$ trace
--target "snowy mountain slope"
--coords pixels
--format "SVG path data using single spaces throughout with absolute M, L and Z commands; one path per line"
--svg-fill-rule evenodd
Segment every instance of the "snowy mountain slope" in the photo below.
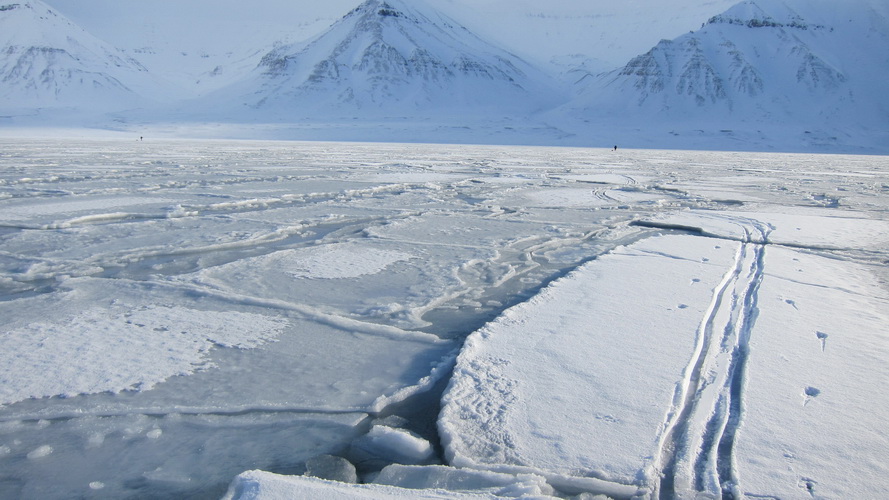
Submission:
M 32 108 L 55 108 L 76 107 L 86 110 L 117 109 L 138 104 L 147 96 L 158 97 L 161 92 L 160 86 L 138 62 L 86 32 L 39 0 L 27 0 L 17 3 L 0 5 L 0 82 L 0 107 L 8 114 L 17 114 L 17 110 Z
M 261 0 L 246 4 L 238 0 L 153 0 L 149 2 L 122 2 L 115 0 L 48 0 L 48 4 L 91 33 L 135 58 L 152 73 L 180 87 L 191 97 L 212 91 L 241 79 L 254 68 L 274 43 L 301 41 L 317 35 L 358 4 L 357 0 L 330 0 L 313 3 L 283 0 Z
M 533 1 L 488 0 L 478 4 L 454 0 L 430 6 L 419 2 L 369 0 L 347 13 L 349 0 L 338 0 L 324 6 L 266 0 L 248 9 L 234 0 L 198 0 L 185 4 L 162 0 L 150 5 L 102 0 L 32 0 L 6 5 L 0 11 L 0 116 L 19 116 L 6 124 L 43 123 L 48 109 L 65 110 L 70 125 L 147 130 L 154 134 L 320 140 L 471 142 L 688 148 L 809 150 L 810 146 L 847 151 L 884 152 L 889 141 L 889 98 L 883 87 L 889 73 L 889 5 L 881 0 L 747 0 L 719 14 L 729 0 L 666 2 L 632 15 L 632 7 L 570 1 L 543 12 Z M 656 37 L 687 28 L 692 14 L 705 22 L 701 29 L 661 43 L 613 72 L 597 73 L 626 56 L 634 32 Z M 553 77 L 558 72 L 575 84 L 574 100 Z M 119 51 L 81 29 L 79 24 L 115 43 Z M 77 25 L 52 9 L 57 6 L 75 17 Z M 169 104 L 146 106 L 142 96 Z M 327 24 L 330 28 L 307 41 L 302 41 Z
M 707 21 L 701 29 L 672 40 L 663 40 L 648 52 L 633 59 L 624 67 L 609 73 L 582 78 L 578 106 L 581 115 L 595 113 L 610 120 L 654 119 L 672 122 L 719 123 L 728 128 L 740 123 L 783 124 L 794 123 L 815 129 L 848 126 L 885 127 L 889 120 L 889 97 L 879 87 L 889 76 L 889 19 L 877 1 L 851 0 L 840 5 L 823 0 L 746 0 Z
M 328 0 L 321 2 L 282 0 L 256 0 L 247 7 L 239 0 L 154 0 L 150 2 L 122 2 L 118 0 L 44 0 L 50 5 L 95 35 L 134 56 L 152 71 L 177 76 L 184 70 L 189 76 L 182 83 L 193 83 L 197 75 L 221 66 L 226 74 L 236 71 L 236 60 L 252 50 L 269 46 L 276 41 L 292 42 L 301 41 L 317 35 L 356 6 L 358 0 Z M 631 57 L 645 51 L 662 38 L 672 38 L 699 26 L 701 21 L 731 6 L 735 0 L 635 0 L 631 2 L 615 2 L 611 0 L 564 0 L 543 5 L 537 0 L 449 0 L 435 3 L 435 8 L 475 33 L 543 67 L 552 61 L 560 71 L 572 60 L 581 59 L 592 65 L 595 72 L 607 71 L 625 64 Z M 200 86 L 205 86 L 209 81 L 204 77 Z
M 243 103 L 260 114 L 287 117 L 321 116 L 325 117 L 436 116 L 441 115 L 528 112 L 552 105 L 558 93 L 545 75 L 517 57 L 484 41 L 450 19 L 417 2 L 367 0 L 317 37 L 305 43 L 279 46 L 265 55 L 256 70 L 245 80 L 212 96 L 201 104 L 222 109 L 230 102 Z

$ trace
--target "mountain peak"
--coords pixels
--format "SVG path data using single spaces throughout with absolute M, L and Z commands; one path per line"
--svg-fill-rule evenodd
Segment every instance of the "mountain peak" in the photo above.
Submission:
M 426 16 L 422 5 L 407 5 L 394 0 L 367 0 L 343 17 L 342 21 L 348 22 L 353 18 L 357 19 L 357 25 L 367 28 L 374 26 L 390 25 L 396 26 L 402 23 L 415 24 L 436 24 L 429 18 L 435 18 L 435 12 L 430 9 Z
M 831 19 L 832 6 L 827 1 L 745 0 L 714 17 L 699 30 L 659 44 L 620 69 L 591 80 L 582 92 L 588 100 L 587 109 L 624 115 L 629 114 L 648 120 L 653 115 L 676 121 L 717 121 L 727 123 L 763 123 L 794 122 L 806 124 L 844 119 L 878 122 L 885 119 L 878 106 L 869 106 L 857 96 L 874 96 L 869 82 L 877 79 L 866 75 L 877 71 L 883 49 L 879 38 L 858 35 L 855 29 L 827 27 L 818 23 Z M 877 22 L 860 15 L 855 22 L 863 23 Z
M 258 70 L 262 74 L 254 85 L 260 89 L 247 92 L 254 96 L 255 108 L 297 107 L 301 113 L 314 109 L 325 114 L 333 110 L 347 114 L 377 112 L 425 113 L 445 110 L 452 114 L 456 108 L 472 111 L 506 105 L 515 108 L 518 103 L 532 103 L 531 107 L 539 105 L 540 96 L 553 94 L 547 77 L 514 55 L 479 38 L 453 20 L 418 2 L 408 5 L 397 0 L 367 0 L 331 26 L 326 32 L 306 43 L 278 47 L 264 56 Z
M 770 1 L 746 0 L 739 3 L 722 13 L 709 19 L 707 24 L 728 24 L 745 26 L 749 28 L 788 28 L 804 30 L 813 29 L 825 29 L 825 26 L 807 23 L 799 14 L 784 3 L 779 1 Z
M 355 8 L 349 15 L 356 14 L 365 14 L 376 15 L 380 17 L 405 17 L 404 13 L 396 7 L 386 1 L 378 0 L 367 0 L 362 4 Z
M 142 101 L 141 90 L 150 90 L 154 84 L 147 75 L 145 68 L 116 49 L 93 36 L 40 0 L 24 0 L 17 3 L 0 5 L 0 81 L 5 82 L 0 89 L 0 107 L 16 115 L 18 110 L 34 105 L 44 108 L 61 108 L 87 106 L 93 109 L 118 108 L 122 106 L 131 106 Z

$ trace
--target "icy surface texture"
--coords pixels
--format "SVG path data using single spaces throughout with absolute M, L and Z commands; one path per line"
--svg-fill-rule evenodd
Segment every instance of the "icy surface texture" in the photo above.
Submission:
M 0 140 L 0 498 L 156 497 L 220 497 L 244 470 L 340 476 L 348 466 L 320 466 L 317 456 L 340 456 L 355 465 L 357 480 L 392 483 L 368 487 L 250 473 L 238 477 L 232 494 L 307 487 L 416 496 L 578 495 L 623 498 L 660 492 L 866 498 L 885 490 L 887 443 L 876 430 L 887 417 L 879 387 L 886 385 L 885 328 L 888 163 L 884 157 L 380 144 L 40 139 Z M 438 430 L 439 402 L 456 368 Z M 434 490 L 471 485 L 474 492 Z

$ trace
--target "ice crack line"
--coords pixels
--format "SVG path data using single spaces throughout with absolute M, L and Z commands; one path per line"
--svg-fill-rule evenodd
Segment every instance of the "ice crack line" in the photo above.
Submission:
M 740 245 L 733 265 L 715 290 L 709 307 L 697 331 L 696 349 L 675 394 L 673 409 L 667 418 L 661 440 L 661 452 L 655 468 L 661 479 L 655 486 L 653 498 L 664 500 L 692 498 L 703 492 L 708 498 L 737 499 L 737 476 L 733 462 L 735 435 L 740 424 L 743 410 L 743 393 L 749 341 L 758 310 L 757 297 L 763 274 L 765 246 L 762 242 L 767 241 L 768 228 L 754 222 L 753 228 L 758 234 Z

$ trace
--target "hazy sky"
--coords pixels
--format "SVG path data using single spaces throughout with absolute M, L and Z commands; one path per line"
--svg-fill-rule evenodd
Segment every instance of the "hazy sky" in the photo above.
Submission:
M 615 67 L 623 64 L 630 58 L 646 51 L 663 38 L 673 38 L 687 31 L 699 28 L 704 21 L 728 8 L 739 0 L 552 0 L 545 2 L 538 0 L 423 0 L 473 31 L 517 54 L 533 61 L 544 62 L 572 55 L 580 55 L 598 60 L 602 66 Z M 167 50 L 180 47 L 184 51 L 200 50 L 215 53 L 263 48 L 252 46 L 270 44 L 277 40 L 298 41 L 317 34 L 359 4 L 361 0 L 326 0 L 322 2 L 303 0 L 149 0 L 44 0 L 92 33 L 119 47 L 130 49 L 148 45 Z

